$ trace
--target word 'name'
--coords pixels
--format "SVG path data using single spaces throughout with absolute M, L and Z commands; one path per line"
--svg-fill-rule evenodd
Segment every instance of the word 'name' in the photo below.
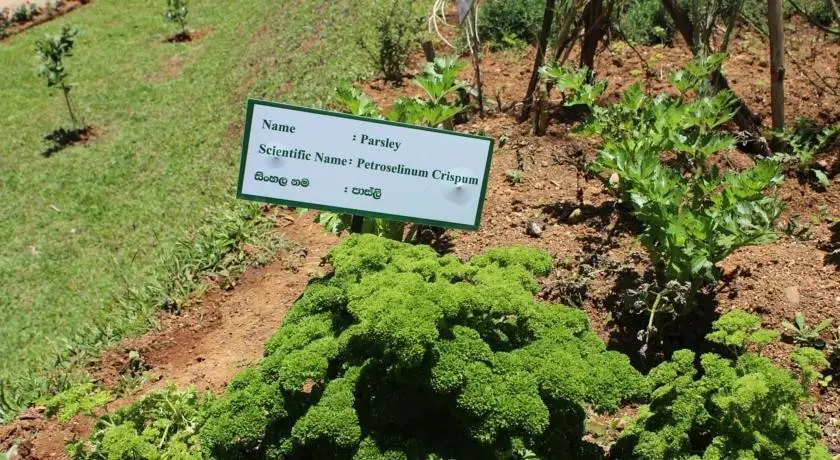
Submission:
M 295 134 L 295 126 L 289 125 L 285 125 L 277 123 L 272 120 L 263 119 L 262 128 L 265 129 L 284 133 L 288 133 Z

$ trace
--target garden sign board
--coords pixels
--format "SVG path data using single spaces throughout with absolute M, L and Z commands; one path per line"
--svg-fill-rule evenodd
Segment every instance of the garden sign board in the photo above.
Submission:
M 478 230 L 488 180 L 493 144 L 490 138 L 252 99 L 248 103 L 237 196 L 242 199 L 430 225 L 471 230 Z

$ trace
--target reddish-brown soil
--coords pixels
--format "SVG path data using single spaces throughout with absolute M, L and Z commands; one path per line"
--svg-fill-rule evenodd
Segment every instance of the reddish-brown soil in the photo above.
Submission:
M 51 10 L 47 9 L 46 6 L 39 4 L 40 10 L 31 20 L 21 23 L 17 22 L 13 22 L 11 26 L 6 31 L 7 37 L 0 37 L 0 42 L 14 35 L 30 28 L 52 20 L 60 16 L 68 13 L 84 5 L 88 4 L 92 0 L 65 0 L 63 5 L 57 9 Z
M 691 346 L 700 351 L 708 349 L 702 341 L 712 318 L 737 308 L 759 313 L 766 328 L 781 329 L 780 322 L 800 311 L 814 324 L 827 317 L 840 322 L 840 267 L 831 264 L 826 248 L 840 246 L 840 230 L 830 228 L 830 220 L 840 218 L 840 177 L 822 193 L 789 177 L 778 192 L 788 208 L 782 222 L 795 215 L 814 237 L 803 241 L 781 233 L 777 242 L 739 250 L 722 264 L 726 278 L 704 303 L 708 315 L 688 324 L 664 326 L 668 340 L 659 348 L 640 356 L 636 324 L 623 322 L 621 300 L 625 278 L 643 273 L 649 267 L 647 254 L 635 238 L 634 225 L 597 181 L 579 176 L 574 164 L 593 159 L 597 141 L 569 136 L 571 125 L 552 122 L 545 137 L 532 136 L 530 123 L 517 124 L 514 107 L 506 113 L 496 111 L 457 127 L 460 131 L 484 132 L 498 140 L 479 232 L 449 231 L 449 251 L 465 259 L 493 247 L 521 244 L 542 248 L 554 255 L 558 268 L 545 281 L 541 295 L 547 302 L 572 302 L 587 312 L 593 329 L 612 347 L 630 353 L 641 367 L 649 367 L 679 346 Z M 106 353 L 96 374 L 105 386 L 117 386 L 125 374 L 128 352 L 138 350 L 152 380 L 135 391 L 134 396 L 171 381 L 219 392 L 237 371 L 260 357 L 263 343 L 281 323 L 284 313 L 303 290 L 308 280 L 327 271 L 318 261 L 339 239 L 326 234 L 309 219 L 288 211 L 286 235 L 307 251 L 292 249 L 267 268 L 248 272 L 234 290 L 210 294 L 198 305 L 177 316 L 161 316 L 162 329 L 131 340 Z M 795 39 L 809 46 L 791 46 L 791 57 L 810 64 L 787 69 L 787 119 L 790 124 L 803 115 L 823 123 L 840 120 L 840 98 L 813 87 L 811 71 L 837 79 L 840 44 L 817 41 L 818 33 L 795 22 Z M 742 33 L 733 41 L 732 56 L 725 68 L 734 89 L 765 120 L 769 119 L 769 92 L 766 47 L 752 34 Z M 483 67 L 486 96 L 495 101 L 497 94 L 506 108 L 521 97 L 533 63 L 534 49 L 530 48 L 521 53 L 505 52 L 487 54 Z M 44 458 L 50 453 L 59 454 L 62 442 L 84 432 L 84 420 L 69 428 L 45 421 L 36 413 L 0 432 L 0 451 L 12 439 L 26 439 L 30 458 Z M 600 77 L 610 79 L 609 99 L 646 74 L 635 52 L 617 43 L 599 53 L 596 65 Z M 691 57 L 685 48 L 681 46 L 640 48 L 654 75 L 643 82 L 650 92 L 669 90 L 668 75 Z M 835 385 L 815 394 L 813 415 L 823 428 L 826 443 L 834 454 L 840 453 L 840 393 Z M 407 82 L 397 88 L 380 80 L 359 85 L 384 109 L 398 96 L 419 96 L 419 91 Z M 781 366 L 790 367 L 791 344 L 780 342 L 762 352 Z M 594 417 L 592 437 L 614 437 L 609 418 Z M 575 276 L 584 264 L 596 264 L 588 282 L 576 283 Z M 747 167 L 754 161 L 740 152 L 732 152 L 727 163 Z M 840 142 L 836 142 L 822 158 L 829 166 L 840 157 Z M 506 171 L 521 169 L 523 181 L 515 185 L 506 182 Z M 525 227 L 532 220 L 545 228 L 539 237 L 528 236 Z M 421 66 L 422 53 L 412 57 L 413 68 Z M 823 59 L 814 64 L 812 46 Z M 465 68 L 462 78 L 472 81 L 472 72 Z

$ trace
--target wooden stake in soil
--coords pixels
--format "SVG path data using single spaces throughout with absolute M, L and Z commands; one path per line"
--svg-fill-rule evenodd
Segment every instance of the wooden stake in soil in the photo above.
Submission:
M 556 1 L 554 0 L 546 0 L 546 3 L 540 36 L 534 65 L 529 83 L 524 100 L 522 111 L 519 118 L 519 122 L 524 122 L 530 114 L 539 77 L 539 69 L 543 66 L 547 44 L 553 21 Z
M 784 40 L 782 0 L 768 0 L 768 19 L 770 38 L 771 98 L 773 128 L 777 130 L 784 130 L 784 81 L 785 77 L 784 58 Z

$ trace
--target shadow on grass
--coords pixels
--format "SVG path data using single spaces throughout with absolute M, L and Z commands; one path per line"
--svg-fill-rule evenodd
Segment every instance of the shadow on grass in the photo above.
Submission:
M 181 32 L 167 38 L 165 40 L 166 43 L 178 43 L 191 42 L 193 39 L 192 35 L 188 32 Z
M 86 126 L 81 128 L 74 128 L 70 129 L 64 128 L 59 128 L 44 136 L 44 140 L 48 141 L 51 144 L 40 152 L 42 156 L 48 158 L 60 151 L 72 145 L 87 143 L 92 137 L 93 131 L 91 126 Z

